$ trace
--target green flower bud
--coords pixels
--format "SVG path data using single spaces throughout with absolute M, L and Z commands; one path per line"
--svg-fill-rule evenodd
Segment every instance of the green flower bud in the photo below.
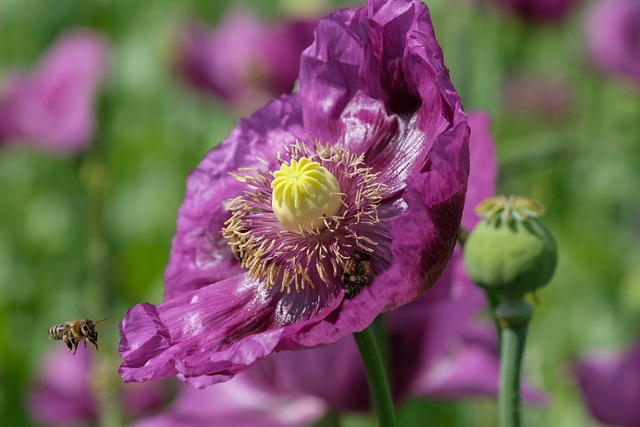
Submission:
M 464 259 L 467 272 L 472 281 L 491 292 L 506 296 L 521 296 L 545 285 L 552 277 L 557 261 L 557 250 L 555 240 L 546 228 L 536 217 L 542 214 L 544 208 L 536 201 L 519 197 L 498 196 L 487 200 L 478 205 L 477 212 L 484 217 L 468 237 L 464 246 Z

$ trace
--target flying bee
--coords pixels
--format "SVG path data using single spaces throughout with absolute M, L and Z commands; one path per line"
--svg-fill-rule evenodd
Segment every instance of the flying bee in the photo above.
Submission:
M 369 257 L 367 254 L 360 252 L 355 252 L 344 264 L 341 276 L 341 280 L 344 286 L 345 296 L 346 298 L 350 299 L 356 296 L 364 286 L 368 284 L 371 273 L 371 262 Z
M 105 318 L 96 321 L 85 318 L 64 322 L 51 327 L 48 332 L 50 339 L 61 340 L 66 344 L 70 352 L 72 349 L 75 356 L 80 341 L 84 341 L 84 345 L 86 349 L 86 340 L 90 341 L 96 348 L 98 351 L 98 346 L 97 342 L 98 338 L 98 333 L 96 330 L 96 325 L 107 319 Z

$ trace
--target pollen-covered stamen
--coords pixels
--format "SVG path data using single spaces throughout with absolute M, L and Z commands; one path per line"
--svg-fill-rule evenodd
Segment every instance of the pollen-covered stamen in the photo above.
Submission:
M 272 192 L 272 205 L 273 211 L 284 228 L 291 231 L 299 230 L 303 227 L 321 229 L 325 228 L 324 217 L 331 217 L 339 212 L 341 205 L 340 186 L 335 176 L 319 163 L 311 160 L 306 157 L 302 157 L 298 160 L 291 160 L 290 165 L 282 164 L 280 170 L 274 173 L 274 179 L 271 183 Z
M 222 231 L 236 257 L 249 276 L 264 283 L 268 288 L 277 287 L 286 292 L 313 288 L 322 293 L 317 285 L 343 289 L 352 296 L 374 279 L 376 270 L 373 256 L 380 237 L 384 235 L 387 227 L 379 225 L 378 209 L 387 188 L 364 162 L 363 156 L 355 156 L 345 149 L 316 144 L 314 148 L 300 142 L 289 147 L 285 156 L 275 155 L 281 168 L 274 173 L 268 170 L 253 169 L 245 174 L 233 175 L 239 180 L 247 184 L 247 189 L 227 205 L 232 214 Z M 299 211 L 306 202 L 313 207 L 305 221 L 299 220 L 291 227 L 284 227 L 276 211 L 274 199 Z

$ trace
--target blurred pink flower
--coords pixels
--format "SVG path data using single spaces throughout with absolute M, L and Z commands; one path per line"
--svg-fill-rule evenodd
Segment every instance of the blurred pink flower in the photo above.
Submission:
M 91 378 L 91 365 L 90 354 L 82 347 L 75 356 L 68 355 L 66 348 L 58 346 L 53 353 L 48 354 L 42 363 L 36 385 L 29 397 L 29 406 L 33 418 L 46 425 L 58 425 L 63 426 L 76 423 L 86 422 L 96 419 L 96 402 L 90 386 Z
M 279 389 L 277 379 L 270 370 L 268 365 L 259 365 L 250 371 L 239 374 L 229 381 L 203 389 L 197 389 L 183 384 L 179 395 L 172 405 L 163 413 L 140 420 L 132 425 L 135 427 L 296 427 L 313 423 L 324 415 L 326 407 L 321 399 L 309 395 L 295 394 Z M 261 384 L 263 378 L 276 381 Z
M 0 145 L 10 140 L 22 140 L 49 150 L 65 153 L 74 153 L 86 147 L 91 141 L 94 135 L 94 112 L 93 106 L 95 93 L 105 71 L 107 51 L 106 42 L 97 34 L 88 30 L 75 30 L 62 36 L 30 74 L 15 72 L 0 90 Z
M 593 417 L 600 422 L 609 425 L 624 427 L 636 427 L 640 425 L 640 374 L 640 345 L 636 345 L 625 351 L 621 352 L 597 353 L 589 355 L 574 366 L 574 374 L 580 386 L 588 408 Z
M 640 85 L 640 0 L 603 0 L 594 3 L 586 17 L 585 26 L 587 45 L 591 58 L 600 69 L 607 73 L 628 78 Z
M 80 347 L 75 355 L 69 354 L 65 346 L 59 345 L 43 359 L 37 379 L 28 397 L 28 405 L 32 417 L 40 423 L 49 426 L 66 426 L 83 423 L 96 422 L 98 415 L 98 402 L 94 389 L 94 358 L 93 349 Z M 165 400 L 165 393 L 163 387 L 157 383 L 147 384 L 125 384 L 120 390 L 121 403 L 126 414 L 131 417 L 136 417 L 157 410 Z
M 572 105 L 572 98 L 571 87 L 568 81 L 558 74 L 538 72 L 516 72 L 509 76 L 505 83 L 503 97 L 506 111 L 510 117 L 517 119 L 531 119 L 544 121 L 548 123 L 557 123 L 567 119 L 571 113 Z
M 255 109 L 274 97 L 291 92 L 298 75 L 301 52 L 313 42 L 313 30 L 318 22 L 312 21 L 291 21 L 279 24 L 267 25 L 248 11 L 234 10 L 228 14 L 217 28 L 208 31 L 202 23 L 194 23 L 186 30 L 181 43 L 178 62 L 184 77 L 189 83 L 247 111 Z
M 543 22 L 555 22 L 563 20 L 568 14 L 574 6 L 577 0 L 494 0 L 499 4 L 504 6 L 522 18 L 530 21 Z

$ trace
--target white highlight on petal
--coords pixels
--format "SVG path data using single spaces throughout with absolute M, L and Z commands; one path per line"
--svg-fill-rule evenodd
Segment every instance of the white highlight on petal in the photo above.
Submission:
M 182 331 L 184 335 L 197 335 L 202 331 L 203 327 L 200 315 L 197 311 L 187 315 L 186 317 L 184 326 Z

